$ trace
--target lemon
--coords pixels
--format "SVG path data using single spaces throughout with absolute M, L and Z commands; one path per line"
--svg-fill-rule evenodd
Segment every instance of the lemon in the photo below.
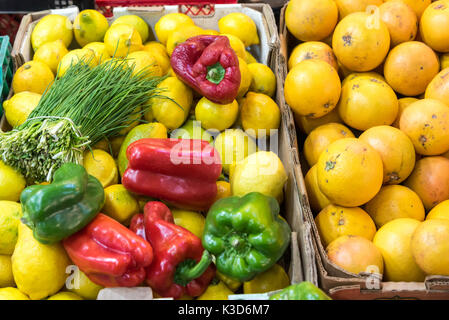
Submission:
M 200 122 L 202 127 L 207 130 L 215 130 L 222 131 L 232 126 L 232 124 L 236 121 L 238 114 L 239 108 L 238 104 L 236 100 L 228 104 L 221 104 L 215 103 L 209 100 L 205 97 L 200 99 L 195 108 L 195 113 L 196 119 Z
M 184 42 L 188 39 L 192 37 L 202 35 L 203 33 L 203 29 L 197 26 L 193 25 L 184 25 L 172 32 L 168 37 L 166 46 L 168 54 L 171 56 L 171 55 L 173 51 L 177 45 Z
M 106 60 L 112 58 L 109 54 L 106 49 L 106 45 L 102 42 L 90 42 L 90 43 L 83 47 L 83 49 L 89 49 L 93 51 L 96 59 L 98 63 L 99 64 L 103 63 Z
M 222 36 L 226 36 L 229 40 L 231 48 L 234 50 L 237 56 L 243 59 L 246 59 L 247 53 L 244 45 L 242 41 L 237 37 L 231 34 L 221 34 Z
M 242 98 L 247 92 L 251 84 L 252 80 L 252 76 L 247 64 L 243 58 L 238 57 L 239 63 L 239 67 L 241 76 L 241 80 L 237 96 L 237 98 Z
M 259 63 L 252 63 L 247 65 L 250 71 L 252 76 L 252 81 L 249 90 L 252 91 L 265 94 L 271 97 L 274 95 L 276 88 L 276 79 L 275 75 L 271 69 L 267 66 L 263 64 Z
M 241 119 L 243 128 L 250 136 L 257 137 L 261 137 L 274 134 L 279 127 L 281 118 L 280 110 L 276 102 L 267 95 L 261 93 L 249 92 L 241 104 Z
M 242 13 L 238 12 L 233 12 L 221 18 L 218 22 L 220 33 L 231 34 L 238 37 L 244 44 L 246 48 L 251 45 L 256 45 L 260 43 L 259 38 L 257 33 L 257 29 L 256 25 L 252 19 L 248 16 Z
M 12 254 L 17 241 L 18 233 L 18 227 L 20 219 L 22 215 L 21 205 L 16 202 L 5 200 L 0 200 L 0 235 L 1 233 L 0 242 L 0 255 L 8 255 Z
M 130 53 L 127 57 L 127 62 L 130 67 L 134 67 L 133 73 L 136 74 L 140 72 L 145 69 L 145 72 L 148 72 L 148 77 L 158 76 L 162 76 L 163 72 L 161 67 L 158 63 L 157 59 L 150 53 L 146 51 L 137 51 Z
M 258 62 L 256 58 L 248 51 L 246 51 L 245 62 L 248 64 L 252 63 L 256 63 Z
M 44 93 L 48 86 L 51 85 L 54 80 L 54 76 L 51 70 L 45 63 L 38 61 L 29 61 L 20 67 L 13 76 L 12 85 L 15 94 L 24 91 L 28 91 L 40 94 Z
M 150 34 L 150 30 L 146 22 L 140 17 L 136 15 L 125 15 L 117 18 L 112 24 L 113 25 L 120 24 L 124 24 L 129 25 L 135 28 L 138 32 L 141 38 L 143 43 L 148 39 Z
M 45 16 L 37 23 L 32 32 L 31 37 L 31 41 L 32 47 L 35 53 L 39 47 L 45 43 L 54 41 L 58 40 L 62 40 L 66 48 L 71 44 L 73 37 L 72 24 L 68 18 L 64 16 L 55 14 L 52 14 Z
M 126 153 L 128 146 L 132 143 L 140 139 L 145 138 L 167 138 L 167 130 L 165 126 L 160 123 L 155 122 L 153 123 L 143 124 L 139 125 L 134 128 L 127 134 L 122 143 L 120 149 L 118 156 L 118 162 L 119 172 L 122 177 L 128 165 L 128 161 Z
M 180 226 L 186 229 L 191 232 L 198 237 L 202 238 L 203 233 L 205 224 L 205 217 L 201 213 L 193 211 L 182 210 L 176 209 L 171 210 L 176 225 Z
M 137 51 L 142 50 L 142 40 L 137 30 L 133 27 L 129 25 L 125 24 L 115 24 L 108 29 L 104 37 L 104 42 L 109 55 L 118 58 L 124 58 L 130 53 Z
M 13 277 L 12 270 L 11 257 L 8 255 L 0 255 L 0 288 L 6 287 L 15 286 L 14 278 Z
M 104 288 L 103 287 L 96 284 L 89 279 L 82 271 L 78 269 L 76 272 L 77 272 L 74 285 L 75 285 L 74 288 L 68 289 L 70 291 L 85 299 L 91 300 L 95 300 L 97 298 L 99 291 Z
M 0 288 L 0 300 L 31 300 L 26 295 L 16 288 L 12 287 L 6 287 L 4 288 Z
M 290 280 L 287 274 L 284 269 L 280 265 L 276 264 L 266 271 L 257 275 L 256 277 L 249 281 L 243 283 L 243 293 L 248 294 L 263 293 L 283 289 L 290 285 Z
M 18 172 L 11 167 L 7 165 L 0 161 L 0 200 L 19 201 L 20 195 L 24 188 L 25 188 L 26 184 L 25 178 Z
M 235 196 L 243 196 L 248 193 L 253 192 L 259 192 L 265 195 L 274 197 L 280 202 L 282 202 L 283 196 L 283 187 L 288 178 L 284 167 L 281 161 L 277 155 L 270 151 L 259 151 L 250 155 L 240 162 L 236 164 L 235 168 L 230 180 L 232 194 Z
M 99 180 L 103 186 L 105 188 L 111 185 L 118 183 L 118 170 L 114 160 L 110 154 L 102 150 L 98 149 L 95 149 L 91 151 L 86 151 L 84 155 L 84 162 L 83 164 L 87 172 Z
M 45 245 L 40 243 L 34 239 L 32 230 L 22 223 L 20 223 L 18 229 L 18 240 L 12 256 L 12 269 L 15 282 L 19 290 L 28 295 L 32 300 L 36 300 L 44 298 L 57 292 L 63 287 L 66 279 L 66 269 L 70 262 L 64 249 L 60 243 L 49 245 Z
M 177 129 L 172 131 L 169 138 L 176 139 L 197 139 L 207 141 L 210 143 L 213 143 L 213 136 L 208 132 L 201 127 L 201 122 L 192 119 L 186 121 L 183 126 Z
M 181 26 L 194 26 L 194 21 L 190 17 L 184 14 L 180 13 L 171 13 L 165 15 L 159 19 L 155 26 L 156 35 L 158 39 L 164 46 L 167 42 L 169 35 L 173 33 L 177 29 Z
M 80 12 L 76 17 L 73 24 L 73 30 L 75 38 L 79 45 L 82 47 L 89 43 L 103 41 L 104 36 L 109 26 L 108 22 L 104 15 L 97 11 L 92 9 L 88 9 Z
M 37 93 L 24 91 L 18 93 L 13 96 L 8 100 L 4 101 L 3 106 L 4 111 L 6 119 L 13 128 L 18 126 L 24 123 L 30 114 L 38 104 L 40 100 L 41 95 Z
M 50 42 L 46 43 L 39 47 L 39 48 L 35 53 L 33 59 L 35 61 L 39 61 L 45 63 L 50 69 L 55 76 L 56 74 L 58 65 L 60 61 L 63 57 L 65 55 L 69 52 L 65 46 L 63 40 L 57 40 Z
M 215 149 L 217 150 L 220 156 L 223 170 L 226 174 L 230 175 L 230 167 L 241 161 L 249 155 L 254 153 L 257 149 L 256 144 L 253 139 L 240 129 L 229 129 L 219 134 L 216 138 L 214 144 Z
M 143 50 L 148 52 L 152 54 L 156 59 L 158 63 L 162 70 L 162 74 L 165 75 L 169 70 L 171 68 L 170 59 L 166 50 L 165 46 L 164 46 L 160 43 L 155 41 L 151 41 L 151 42 L 146 43 L 143 48 Z
M 168 77 L 157 86 L 158 90 L 164 90 L 163 95 L 171 99 L 153 97 L 150 99 L 150 103 L 154 117 L 157 121 L 163 124 L 167 129 L 172 130 L 181 126 L 184 122 L 189 114 L 193 98 L 192 90 L 176 77 Z
M 70 292 L 59 292 L 54 295 L 50 296 L 47 300 L 83 300 L 83 298 L 74 293 Z
M 58 77 L 62 77 L 66 73 L 70 66 L 77 63 L 81 60 L 87 63 L 91 67 L 95 67 L 98 63 L 94 51 L 89 49 L 77 49 L 69 51 L 62 59 L 59 64 L 57 74 Z
M 115 184 L 105 188 L 105 203 L 102 210 L 103 213 L 108 215 L 121 223 L 128 225 L 133 215 L 139 212 L 139 205 L 137 200 L 133 196 L 130 192 L 128 192 L 124 186 L 120 184 Z

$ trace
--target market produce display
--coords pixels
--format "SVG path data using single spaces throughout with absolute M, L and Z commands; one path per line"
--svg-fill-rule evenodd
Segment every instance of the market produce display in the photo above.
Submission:
M 449 1 L 367 0 L 291 0 L 285 11 L 285 22 L 292 39 L 284 89 L 285 99 L 294 113 L 296 123 L 305 138 L 302 151 L 307 172 L 305 180 L 309 203 L 313 212 L 319 239 L 329 261 L 347 274 L 346 278 L 353 278 L 360 273 L 376 273 L 382 275 L 382 281 L 423 282 L 426 276 L 449 276 L 449 247 L 447 243 L 449 187 L 448 183 L 449 145 L 449 71 L 447 60 L 449 49 Z
M 260 42 L 256 25 L 250 17 L 240 12 L 230 13 L 217 21 L 216 30 L 202 29 L 186 14 L 174 13 L 163 15 L 153 27 L 137 15 L 122 15 L 111 23 L 95 9 L 80 12 L 73 22 L 59 14 L 48 14 L 38 21 L 31 33 L 32 59 L 17 70 L 13 81 L 14 95 L 5 104 L 5 117 L 12 129 L 0 132 L 0 299 L 67 300 L 96 299 L 101 289 L 118 287 L 150 287 L 155 298 L 194 299 L 226 299 L 233 293 L 262 293 L 283 289 L 291 284 L 282 259 L 291 241 L 291 228 L 285 220 L 284 187 L 289 175 L 277 154 L 257 142 L 276 138 L 281 118 L 280 108 L 273 98 L 276 91 L 276 76 L 269 67 L 259 62 L 250 52 Z M 323 298 L 317 288 L 304 288 L 282 295 L 282 299 Z

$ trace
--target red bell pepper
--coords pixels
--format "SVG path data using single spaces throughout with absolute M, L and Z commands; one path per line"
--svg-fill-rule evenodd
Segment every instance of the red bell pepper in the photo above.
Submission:
M 171 203 L 178 207 L 194 210 L 207 210 L 213 203 L 217 193 L 216 181 L 219 177 L 221 172 L 221 161 L 218 153 L 207 141 L 184 139 L 155 139 L 149 138 L 139 140 L 131 144 L 127 149 L 128 167 L 122 178 L 122 182 L 126 189 L 135 193 L 163 200 Z
M 105 287 L 132 287 L 141 284 L 145 279 L 145 272 L 144 268 L 150 265 L 153 259 L 153 249 L 149 243 L 115 220 L 105 215 L 100 213 L 86 227 L 63 241 L 64 248 L 72 261 L 95 283 Z
M 211 264 L 212 258 L 208 251 L 204 250 L 200 239 L 192 233 L 184 228 L 175 224 L 173 216 L 169 208 L 161 202 L 155 201 L 147 203 L 144 208 L 144 214 L 138 214 L 133 217 L 130 228 L 137 234 L 143 236 L 150 242 L 154 249 L 154 258 L 152 264 L 146 268 L 146 282 L 155 292 L 164 297 L 171 297 L 178 299 L 185 294 L 193 297 L 201 295 L 205 291 L 215 275 L 215 266 Z
M 232 102 L 237 96 L 241 80 L 238 57 L 230 45 L 229 39 L 225 36 L 202 35 L 191 38 L 175 47 L 170 59 L 172 68 L 178 77 L 200 94 L 212 101 L 221 104 L 227 104 Z

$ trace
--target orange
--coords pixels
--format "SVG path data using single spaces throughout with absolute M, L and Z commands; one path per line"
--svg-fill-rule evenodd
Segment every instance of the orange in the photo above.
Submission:
M 322 152 L 317 163 L 317 168 L 318 186 L 325 196 L 334 204 L 349 207 L 354 207 L 362 205 L 372 199 L 380 189 L 383 181 L 383 165 L 380 155 L 370 146 L 366 143 L 356 138 L 346 138 L 335 141 Z
M 370 216 L 362 209 L 358 207 L 350 208 L 343 207 L 330 204 L 326 207 L 315 217 L 315 221 L 323 246 L 326 247 L 333 241 L 338 238 L 345 235 L 355 235 L 363 237 L 369 240 L 372 240 L 376 231 L 376 227 Z
M 426 8 L 430 5 L 432 0 L 387 0 L 384 2 L 395 1 L 399 1 L 404 3 L 410 6 L 417 16 L 418 18 L 419 19 Z
M 314 212 L 318 212 L 320 211 L 330 204 L 329 200 L 321 191 L 318 186 L 316 164 L 309 169 L 304 179 L 308 197 L 309 203 L 311 207 Z
M 401 185 L 383 186 L 377 195 L 371 200 L 365 204 L 364 208 L 375 222 L 378 228 L 395 219 L 402 218 L 411 218 L 419 221 L 423 221 L 425 216 L 425 210 L 422 202 L 418 195 L 411 189 Z
M 413 234 L 420 224 L 420 221 L 408 218 L 401 218 L 389 222 L 378 230 L 373 240 L 374 245 L 379 249 L 382 255 L 384 264 L 384 281 L 391 281 L 424 282 L 425 274 L 416 263 L 413 257 L 411 247 L 411 239 Z
M 385 82 L 375 77 L 362 76 L 358 76 L 344 83 L 342 87 L 341 97 L 337 107 L 341 118 L 348 125 L 359 130 L 366 130 L 372 127 L 382 125 L 389 125 L 393 123 L 397 116 L 398 110 L 398 101 L 395 93 L 391 87 Z
M 409 105 L 402 113 L 399 124 L 400 128 L 411 140 L 415 147 L 416 152 L 423 155 L 438 155 L 444 153 L 449 150 L 449 106 L 437 100 L 429 99 L 423 99 Z
M 368 72 L 351 72 L 345 76 L 342 82 L 342 86 L 343 86 L 348 82 L 353 80 L 357 78 L 364 77 L 368 77 L 372 79 L 371 81 L 375 81 L 377 78 L 377 80 L 385 82 L 385 78 L 380 74 L 376 72 L 372 71 Z
M 391 1 L 380 5 L 379 10 L 381 20 L 385 23 L 389 31 L 391 39 L 391 48 L 403 42 L 415 40 L 418 28 L 418 20 L 416 15 L 412 8 L 406 4 L 400 1 L 392 2 Z
M 446 68 L 436 75 L 426 88 L 425 94 L 425 98 L 438 100 L 444 103 L 449 107 L 449 68 Z
M 326 62 L 319 60 L 304 60 L 289 71 L 285 80 L 284 87 L 284 91 L 285 99 L 294 112 L 302 116 L 307 116 L 313 118 L 318 118 L 325 115 L 334 109 L 337 104 L 340 97 L 341 89 L 340 79 L 336 70 Z
M 375 14 L 371 14 L 364 12 L 357 12 L 349 15 L 342 19 L 335 28 L 332 41 L 332 47 L 337 58 L 344 66 L 353 71 L 367 71 L 372 70 L 381 64 L 389 51 L 390 43 L 390 36 L 387 26 L 380 20 L 376 18 Z
M 314 41 L 321 40 L 327 37 L 334 29 L 338 19 L 338 9 L 336 3 L 332 0 L 316 0 L 312 1 L 308 0 L 291 0 L 288 4 L 285 13 L 285 21 L 288 29 L 298 40 L 305 41 Z
M 313 130 L 307 137 L 304 143 L 303 151 L 309 166 L 313 166 L 317 162 L 319 157 L 324 150 L 333 142 L 339 139 L 354 137 L 354 134 L 345 126 L 341 124 L 335 123 L 330 123 L 319 127 Z
M 411 246 L 413 257 L 420 268 L 426 273 L 430 275 L 438 275 L 449 276 L 449 220 L 445 219 L 432 219 L 424 221 L 420 224 L 413 234 L 411 242 Z
M 434 50 L 440 52 L 449 52 L 449 3 L 445 0 L 441 1 L 435 1 L 427 7 L 421 17 L 420 24 L 420 33 L 424 42 Z
M 288 69 L 290 70 L 299 63 L 304 60 L 312 59 L 316 59 L 324 61 L 328 63 L 338 71 L 338 67 L 337 60 L 330 46 L 323 42 L 315 41 L 310 41 L 299 44 L 295 47 L 291 53 L 288 62 Z
M 445 54 L 441 54 L 439 60 L 440 58 L 440 64 L 441 70 L 443 70 L 449 67 L 449 53 L 443 53 Z
M 303 133 L 309 134 L 313 130 L 318 127 L 325 124 L 334 122 L 335 123 L 343 123 L 340 117 L 336 108 L 325 115 L 319 118 L 313 118 L 302 116 L 298 114 L 294 113 L 294 119 L 296 124 Z
M 415 41 L 409 41 L 398 45 L 390 51 L 385 61 L 384 68 L 384 76 L 389 85 L 397 92 L 406 96 L 415 96 L 423 93 L 429 83 L 439 71 L 439 61 L 437 56 L 429 46 L 421 42 Z
M 360 135 L 359 139 L 367 143 L 378 152 L 382 159 L 384 176 L 383 181 L 384 184 L 398 184 L 405 180 L 411 173 L 415 164 L 415 150 L 413 144 L 406 134 L 398 129 L 390 126 L 377 126 L 369 129 Z
M 403 111 L 406 108 L 411 104 L 414 102 L 418 101 L 419 99 L 411 97 L 406 97 L 398 100 L 398 104 L 399 108 L 398 110 L 398 114 L 395 121 L 393 122 L 392 126 L 398 128 L 399 128 L 399 121 Z
M 416 192 L 421 199 L 425 208 L 427 211 L 431 209 L 439 203 L 445 200 L 449 199 L 449 159 L 439 156 L 435 156 L 433 157 L 425 157 L 417 161 L 414 169 L 412 173 L 404 183 L 404 185 Z
M 352 13 L 357 12 L 366 11 L 367 7 L 371 5 L 372 6 L 380 6 L 383 2 L 383 0 L 335 0 L 336 3 L 338 7 L 340 20 L 341 19 Z
M 357 275 L 362 272 L 375 273 L 383 274 L 383 261 L 381 253 L 377 247 L 369 240 L 363 237 L 357 236 L 347 235 L 336 239 L 328 246 L 326 250 L 329 260 L 336 265 L 346 271 Z
M 426 220 L 435 219 L 449 219 L 449 200 L 446 200 L 441 202 L 432 209 L 428 214 L 426 218 Z

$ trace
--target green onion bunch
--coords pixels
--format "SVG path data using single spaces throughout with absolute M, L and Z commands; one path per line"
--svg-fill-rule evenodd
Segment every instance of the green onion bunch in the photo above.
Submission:
M 134 66 L 129 66 L 127 60 L 114 58 L 94 67 L 89 67 L 88 62 L 82 60 L 71 66 L 63 77 L 56 79 L 43 95 L 39 103 L 29 116 L 26 122 L 11 131 L 5 132 L 0 131 L 0 159 L 23 174 L 30 183 L 50 181 L 52 177 L 52 173 L 64 163 L 71 162 L 82 164 L 84 151 L 101 140 L 118 136 L 120 131 L 134 121 L 137 114 L 141 114 L 147 111 L 149 98 L 154 97 L 163 97 L 157 86 L 164 78 L 151 75 L 148 68 L 134 73 Z

